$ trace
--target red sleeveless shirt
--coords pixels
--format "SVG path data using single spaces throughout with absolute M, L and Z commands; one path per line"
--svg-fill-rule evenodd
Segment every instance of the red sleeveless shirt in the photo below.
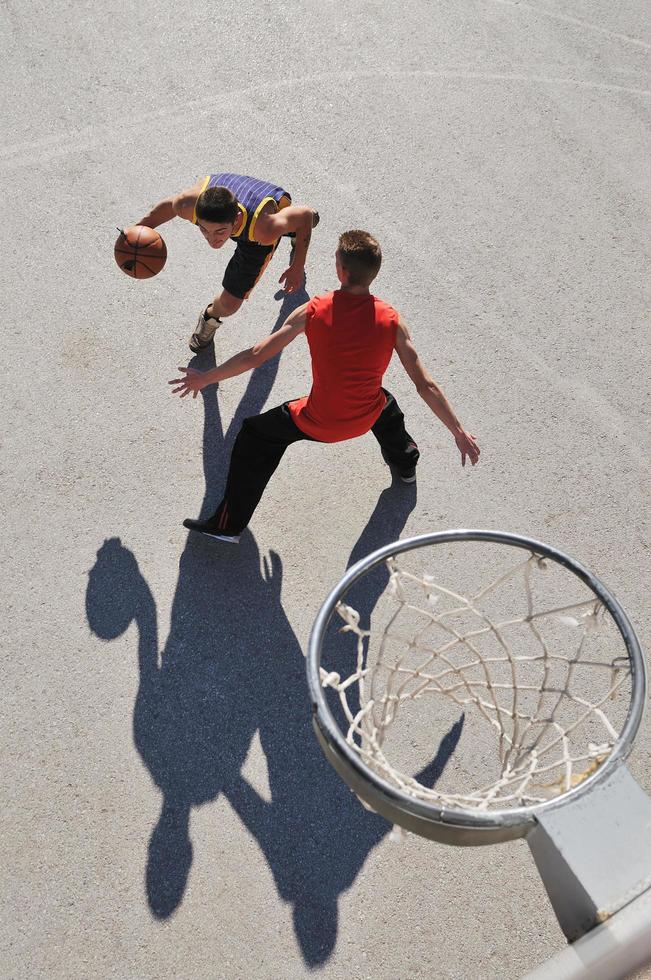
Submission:
M 305 332 L 311 353 L 313 384 L 309 396 L 290 402 L 289 407 L 293 420 L 300 430 L 318 441 L 335 442 L 360 436 L 369 430 L 377 420 L 386 403 L 386 397 L 381 387 L 382 379 L 393 353 L 399 315 L 392 307 L 370 294 L 357 294 L 339 290 L 320 297 L 314 297 L 307 306 Z

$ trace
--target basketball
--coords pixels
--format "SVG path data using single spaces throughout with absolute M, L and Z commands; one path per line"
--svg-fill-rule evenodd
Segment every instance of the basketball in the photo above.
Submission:
M 132 278 L 141 279 L 150 278 L 158 274 L 164 267 L 167 255 L 167 250 L 163 239 L 156 230 L 142 225 L 134 225 L 120 232 L 114 248 L 114 255 L 117 264 L 124 273 Z

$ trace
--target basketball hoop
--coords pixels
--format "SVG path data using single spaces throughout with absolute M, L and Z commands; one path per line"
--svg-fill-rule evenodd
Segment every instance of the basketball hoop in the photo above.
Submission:
M 641 721 L 646 691 L 645 665 L 634 630 L 619 603 L 597 578 L 572 558 L 540 542 L 514 534 L 483 530 L 453 530 L 411 538 L 384 546 L 350 568 L 318 612 L 309 642 L 307 666 L 315 732 L 326 757 L 363 803 L 397 825 L 431 839 L 454 845 L 490 844 L 526 836 L 546 813 L 583 797 L 608 780 L 626 758 Z M 451 730 L 462 733 L 454 752 L 441 758 L 441 742 Z M 421 778 L 438 755 L 435 782 Z M 370 613 L 355 605 L 355 592 Z M 384 579 L 378 595 L 377 575 Z

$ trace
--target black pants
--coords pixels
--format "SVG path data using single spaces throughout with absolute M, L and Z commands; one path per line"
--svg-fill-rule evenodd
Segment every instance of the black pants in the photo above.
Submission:
M 248 524 L 269 482 L 288 446 L 300 440 L 318 441 L 303 433 L 294 423 L 287 402 L 260 415 L 245 419 L 233 447 L 224 498 L 210 521 L 216 531 L 230 535 L 239 534 Z M 416 444 L 405 428 L 403 414 L 393 396 L 386 389 L 387 402 L 380 416 L 371 429 L 380 446 L 384 460 L 400 472 L 412 469 L 416 464 L 420 455 Z

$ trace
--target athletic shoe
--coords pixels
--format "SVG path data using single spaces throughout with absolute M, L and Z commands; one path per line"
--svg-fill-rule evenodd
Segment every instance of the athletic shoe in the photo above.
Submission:
M 220 532 L 216 529 L 213 521 L 201 521 L 190 519 L 184 519 L 183 526 L 187 529 L 192 530 L 212 539 L 233 544 L 238 544 L 240 539 L 240 535 L 226 535 Z
M 198 319 L 197 328 L 190 338 L 189 345 L 192 352 L 196 354 L 207 348 L 212 342 L 216 331 L 222 324 L 221 319 L 213 317 L 208 317 L 205 311 L 200 314 Z
M 389 460 L 385 454 L 384 450 L 381 449 L 381 454 L 384 461 L 390 469 L 392 473 L 396 473 L 401 481 L 408 484 L 412 483 L 416 481 L 416 466 L 402 470 L 397 469 Z

